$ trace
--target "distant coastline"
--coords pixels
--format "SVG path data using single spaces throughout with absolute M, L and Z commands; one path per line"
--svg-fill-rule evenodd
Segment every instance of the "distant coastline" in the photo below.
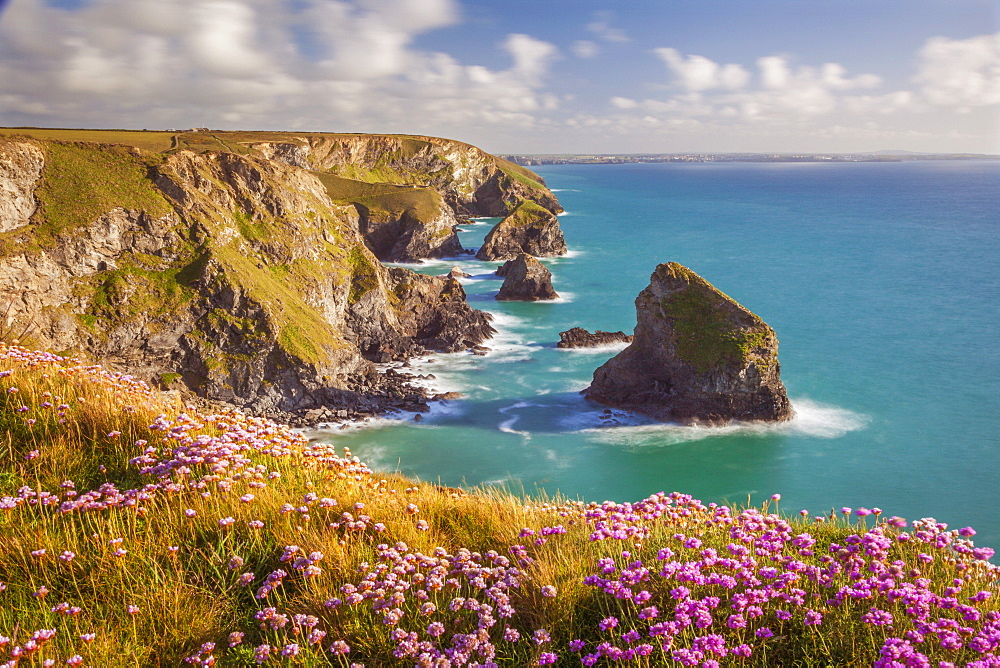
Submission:
M 933 153 L 920 153 L 904 151 L 880 151 L 871 153 L 684 153 L 658 154 L 550 154 L 500 155 L 504 159 L 523 166 L 574 164 L 626 164 L 649 163 L 765 162 L 892 162 L 938 160 L 1000 160 L 1000 155 L 960 153 L 951 154 Z

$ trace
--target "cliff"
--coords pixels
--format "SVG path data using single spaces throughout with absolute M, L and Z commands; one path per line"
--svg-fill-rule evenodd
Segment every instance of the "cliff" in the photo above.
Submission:
M 357 207 L 332 199 L 328 187 L 314 171 L 255 153 L 176 150 L 160 155 L 120 145 L 14 139 L 0 140 L 0 303 L 6 312 L 2 332 L 28 330 L 35 345 L 55 350 L 73 350 L 162 385 L 186 387 L 205 397 L 228 401 L 255 411 L 289 410 L 334 404 L 372 408 L 401 400 L 409 390 L 377 373 L 372 361 L 402 359 L 425 350 L 454 351 L 474 346 L 492 335 L 488 315 L 468 307 L 462 286 L 453 278 L 424 276 L 405 269 L 383 267 L 368 246 Z M 445 194 L 423 189 L 431 202 L 445 202 Z
M 499 222 L 486 236 L 482 245 L 476 255 L 478 259 L 489 261 L 510 260 L 523 253 L 536 257 L 549 257 L 567 254 L 567 248 L 564 237 L 556 216 L 550 211 L 530 200 L 524 200 L 508 215 Z
M 584 391 L 587 398 L 606 405 L 630 409 L 658 419 L 689 423 L 721 424 L 734 420 L 788 420 L 793 414 L 780 378 L 777 354 L 778 341 L 773 330 L 757 316 L 718 290 L 692 271 L 674 262 L 657 265 L 649 284 L 636 298 L 637 322 L 633 342 L 624 350 L 595 371 L 592 385 Z
M 473 146 L 452 140 L 421 136 L 308 134 L 287 136 L 281 140 L 256 138 L 251 132 L 242 144 L 273 160 L 316 171 L 330 190 L 331 198 L 358 206 L 366 241 L 379 258 L 386 261 L 407 261 L 455 255 L 463 251 L 453 227 L 463 217 L 503 217 L 513 213 L 525 202 L 551 214 L 563 211 L 540 177 L 526 168 L 488 154 Z

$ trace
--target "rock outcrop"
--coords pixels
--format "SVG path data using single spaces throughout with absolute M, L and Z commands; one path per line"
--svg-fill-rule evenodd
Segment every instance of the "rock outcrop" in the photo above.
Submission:
M 43 154 L 39 147 L 30 141 L 9 141 L 0 143 L 0 234 L 27 225 L 36 209 L 34 194 L 35 186 L 40 176 L 44 160 Z
M 560 348 L 578 348 L 611 345 L 619 343 L 630 343 L 633 339 L 633 335 L 628 335 L 621 331 L 609 332 L 598 330 L 592 333 L 585 329 L 579 327 L 575 327 L 560 333 L 560 340 L 556 346 Z
M 478 259 L 489 261 L 505 261 L 524 253 L 537 257 L 547 257 L 564 255 L 568 252 L 565 240 L 556 215 L 531 201 L 526 200 L 521 202 L 514 211 L 501 220 L 486 236 L 482 245 L 476 255 Z
M 659 419 L 686 423 L 723 424 L 733 420 L 781 421 L 791 418 L 792 410 L 779 376 L 777 353 L 778 342 L 773 330 L 757 316 L 718 290 L 692 271 L 675 262 L 658 265 L 649 284 L 636 298 L 637 322 L 633 343 L 594 372 L 593 384 L 583 392 L 588 399 L 610 406 L 628 409 Z
M 34 193 L 30 225 L 19 225 L 0 236 L 0 302 L 6 315 L 5 331 L 28 329 L 34 346 L 72 351 L 154 382 L 186 388 L 205 398 L 224 401 L 259 413 L 329 406 L 366 410 L 414 404 L 414 388 L 378 372 L 372 361 L 400 360 L 426 350 L 453 351 L 474 347 L 492 334 L 489 315 L 469 308 L 459 281 L 382 266 L 365 243 L 356 207 L 331 200 L 327 187 L 313 171 L 252 155 L 182 151 L 160 157 L 117 145 L 0 140 L 0 175 L 17 174 L 18 192 Z
M 497 274 L 506 277 L 495 299 L 502 301 L 533 301 L 559 298 L 552 285 L 552 274 L 539 260 L 525 253 L 521 253 L 515 258 L 507 262 L 497 270 Z

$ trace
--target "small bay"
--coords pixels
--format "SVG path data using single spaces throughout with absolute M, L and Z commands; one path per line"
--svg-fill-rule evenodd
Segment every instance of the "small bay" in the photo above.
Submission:
M 434 374 L 433 388 L 463 392 L 464 398 L 439 405 L 419 423 L 406 416 L 367 428 L 313 433 L 347 447 L 372 466 L 450 485 L 504 485 L 515 492 L 560 494 L 587 500 L 636 500 L 656 491 L 681 491 L 706 501 L 745 503 L 780 493 L 782 511 L 822 513 L 842 506 L 875 508 L 911 519 L 932 516 L 955 527 L 971 525 L 979 531 L 976 543 L 1000 548 L 1000 353 L 1000 161 L 910 161 L 879 163 L 721 163 L 545 166 L 537 168 L 568 212 L 559 218 L 571 251 L 567 257 L 546 260 L 561 298 L 553 302 L 501 303 L 493 299 L 501 281 L 491 274 L 497 265 L 465 257 L 424 263 L 415 269 L 438 275 L 457 265 L 474 277 L 463 281 L 473 306 L 495 313 L 497 334 L 487 355 L 436 355 L 413 364 L 415 373 Z M 668 260 L 685 264 L 761 317 L 778 332 L 783 381 L 798 415 L 789 425 L 698 428 L 656 424 L 584 401 L 578 393 L 615 349 L 575 351 L 557 350 L 558 332 L 574 327 L 632 332 L 635 322 L 634 299 L 657 264 Z M 462 229 L 463 245 L 475 248 L 493 222 L 484 220 Z

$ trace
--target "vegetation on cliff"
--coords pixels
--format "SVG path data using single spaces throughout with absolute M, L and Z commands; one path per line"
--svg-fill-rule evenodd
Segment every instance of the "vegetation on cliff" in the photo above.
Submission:
M 0 358 L 0 661 L 36 665 L 441 665 L 712 665 L 739 666 L 848 665 L 998 665 L 1000 606 L 992 549 L 974 546 L 971 528 L 951 530 L 929 518 L 911 522 L 866 508 L 791 517 L 778 513 L 778 495 L 767 507 L 740 509 L 699 502 L 683 494 L 656 494 L 634 503 L 517 498 L 495 490 L 466 492 L 373 472 L 356 458 L 268 421 L 232 413 L 208 415 L 180 406 L 130 378 L 70 359 L 3 345 Z
M 80 350 L 150 379 L 168 377 L 201 395 L 261 410 L 284 410 L 363 401 L 376 371 L 365 359 L 397 359 L 429 349 L 451 351 L 479 343 L 491 333 L 487 316 L 464 305 L 461 287 L 442 279 L 386 271 L 372 250 L 385 249 L 384 259 L 400 260 L 459 252 L 449 191 L 444 186 L 460 180 L 451 163 L 432 152 L 451 146 L 447 140 L 407 140 L 366 135 L 298 137 L 279 133 L 183 133 L 158 154 L 121 144 L 52 141 L 50 132 L 43 138 L 4 138 L 2 185 L 16 196 L 16 204 L 0 210 L 0 302 L 6 308 L 4 327 L 30 329 L 38 345 L 55 350 Z M 338 151 L 379 153 L 378 165 L 396 164 L 414 179 L 422 173 L 425 183 L 419 187 L 354 181 L 331 174 L 330 168 L 343 157 Z M 500 173 L 494 157 L 467 147 L 485 174 Z M 140 133 L 93 132 L 95 138 L 127 142 Z M 219 142 L 191 152 L 190 140 Z

